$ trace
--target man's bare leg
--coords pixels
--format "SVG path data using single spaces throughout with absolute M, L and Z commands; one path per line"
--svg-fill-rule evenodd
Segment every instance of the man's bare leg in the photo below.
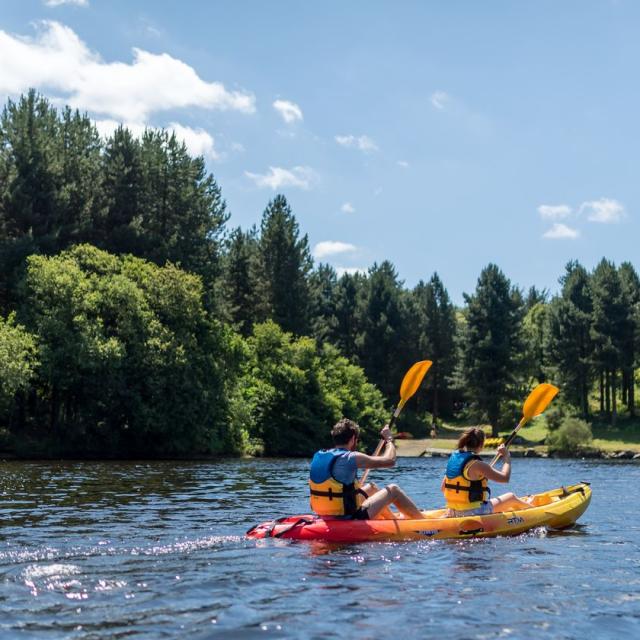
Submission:
M 368 510 L 370 518 L 374 518 L 385 508 L 392 504 L 408 519 L 422 519 L 422 513 L 412 500 L 395 484 L 391 484 L 385 488 L 378 491 L 364 502 L 362 506 Z
M 398 516 L 387 506 L 385 506 L 377 513 L 377 517 L 384 519 L 394 519 Z M 368 483 L 361 489 L 366 493 L 368 497 L 371 497 L 381 490 L 373 483 Z M 371 515 L 371 511 L 369 511 L 371 517 L 375 517 Z

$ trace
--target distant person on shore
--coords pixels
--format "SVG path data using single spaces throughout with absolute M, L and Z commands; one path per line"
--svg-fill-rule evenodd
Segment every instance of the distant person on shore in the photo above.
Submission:
M 389 427 L 385 425 L 381 432 L 381 436 L 386 442 L 384 454 L 377 456 L 370 456 L 356 451 L 360 428 L 354 421 L 343 418 L 332 428 L 331 435 L 335 447 L 331 449 L 318 451 L 311 462 L 309 483 L 311 508 L 318 515 L 366 520 L 378 518 L 393 518 L 397 517 L 388 506 L 393 505 L 408 519 L 422 518 L 421 512 L 409 497 L 395 484 L 391 484 L 381 490 L 371 482 L 361 487 L 357 477 L 357 470 L 394 467 L 396 459 L 396 451 Z
M 449 458 L 441 489 L 444 494 L 448 510 L 447 517 L 461 517 L 475 515 L 482 515 L 514 509 L 522 509 L 531 508 L 530 504 L 510 492 L 495 498 L 490 498 L 489 480 L 505 484 L 510 480 L 511 470 L 510 454 L 505 445 L 499 445 L 497 452 L 504 462 L 500 471 L 483 462 L 478 454 L 483 447 L 485 438 L 484 430 L 473 427 L 465 430 L 457 444 L 457 450 L 453 452 Z
M 431 426 L 430 435 L 431 439 L 436 439 L 437 435 L 437 429 L 436 424 L 434 421 Z

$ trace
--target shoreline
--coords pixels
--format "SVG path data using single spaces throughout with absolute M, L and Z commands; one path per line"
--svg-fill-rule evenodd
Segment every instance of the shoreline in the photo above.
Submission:
M 606 451 L 594 448 L 586 449 L 578 454 L 569 456 L 556 454 L 549 455 L 543 447 L 529 447 L 520 445 L 509 449 L 513 458 L 555 458 L 584 459 L 629 460 L 640 462 L 640 452 L 633 449 L 622 449 L 614 451 Z M 396 439 L 397 457 L 448 457 L 453 450 L 453 446 L 449 448 L 436 447 L 430 446 L 432 442 L 431 438 L 417 439 Z M 497 452 L 494 448 L 480 451 L 480 456 L 489 458 L 493 458 Z M 456 440 L 452 440 L 452 446 Z

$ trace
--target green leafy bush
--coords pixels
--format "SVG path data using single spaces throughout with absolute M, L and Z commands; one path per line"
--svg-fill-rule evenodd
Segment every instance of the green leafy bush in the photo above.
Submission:
M 318 346 L 313 339 L 304 337 L 296 338 L 271 321 L 256 326 L 246 342 L 242 372 L 230 403 L 232 429 L 246 433 L 247 452 L 256 453 L 262 451 L 267 455 L 309 455 L 319 448 L 330 445 L 330 427 L 345 415 L 359 423 L 365 445 L 374 442 L 386 416 L 381 393 L 367 381 L 362 369 L 350 363 L 331 345 Z
M 593 437 L 590 425 L 582 419 L 570 416 L 564 419 L 560 427 L 550 433 L 547 440 L 548 449 L 549 453 L 556 453 L 574 455 L 590 443 Z
M 578 418 L 575 408 L 566 403 L 556 402 L 546 410 L 544 415 L 549 432 L 557 431 L 564 423 L 569 418 Z
M 39 336 L 39 399 L 38 442 L 50 441 L 50 452 L 90 455 L 117 455 L 174 456 L 239 451 L 242 447 L 242 435 L 231 431 L 227 422 L 228 389 L 234 381 L 239 355 L 233 333 L 205 312 L 201 279 L 168 263 L 164 268 L 131 256 L 118 257 L 88 245 L 79 245 L 54 257 L 32 256 L 28 259 L 24 313 L 28 326 Z
M 11 402 L 17 391 L 26 388 L 33 375 L 37 363 L 36 342 L 35 337 L 29 333 L 21 326 L 16 324 L 13 313 L 6 321 L 0 315 L 0 415 L 9 408 Z

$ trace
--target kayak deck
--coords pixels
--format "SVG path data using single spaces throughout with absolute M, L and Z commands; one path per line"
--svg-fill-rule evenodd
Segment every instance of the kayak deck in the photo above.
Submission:
M 401 517 L 392 519 L 354 520 L 335 518 L 323 518 L 313 515 L 300 515 L 283 518 L 258 524 L 247 532 L 247 537 L 257 539 L 270 537 L 301 540 L 321 540 L 335 542 L 362 542 L 378 540 L 395 540 L 446 539 L 516 535 L 537 527 L 560 529 L 572 526 L 588 507 L 591 499 L 591 490 L 588 483 L 579 483 L 541 493 L 532 496 L 532 506 L 527 509 L 512 510 L 480 516 L 471 516 L 459 518 L 447 518 L 445 509 L 423 511 L 423 519 L 408 519 Z

